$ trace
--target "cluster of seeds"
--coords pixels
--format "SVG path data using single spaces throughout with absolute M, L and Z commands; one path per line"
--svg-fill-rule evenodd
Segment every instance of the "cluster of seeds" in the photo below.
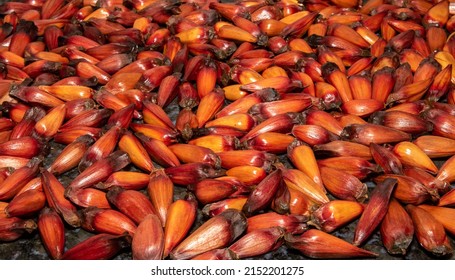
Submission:
M 228 3 L 212 0 L 28 0 L 1 4 L 0 13 L 0 242 L 11 242 L 37 233 L 51 259 L 110 259 L 127 250 L 134 259 L 240 259 L 260 256 L 284 246 L 309 258 L 376 258 L 379 254 L 362 247 L 379 230 L 382 244 L 390 255 L 406 255 L 413 239 L 432 257 L 448 258 L 454 253 L 449 235 L 455 235 L 455 193 L 451 185 L 455 180 L 455 15 L 455 5 L 446 0 L 367 0 L 238 0 Z M 64 234 L 75 227 L 94 234 L 68 249 Z M 333 233 L 354 222 L 353 240 L 343 240 Z M 63 147 L 54 158 L 48 158 L 56 146 Z M 61 179 L 71 173 L 75 174 L 68 183 Z M 204 217 L 196 223 L 198 214 Z

